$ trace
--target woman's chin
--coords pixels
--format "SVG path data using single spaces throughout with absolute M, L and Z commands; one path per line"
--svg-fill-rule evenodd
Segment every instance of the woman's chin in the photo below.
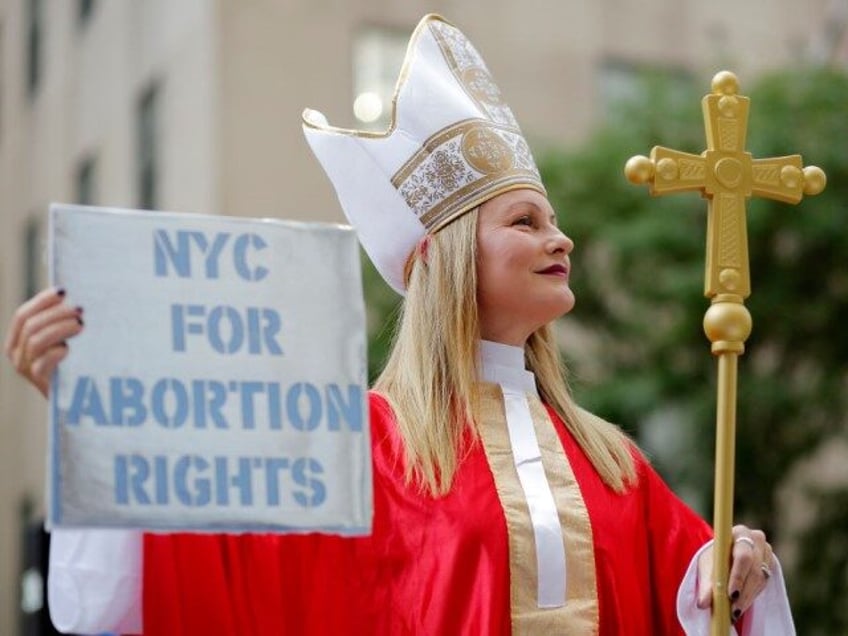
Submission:
M 562 297 L 558 299 L 556 310 L 556 314 L 553 319 L 559 318 L 572 311 L 576 303 L 576 298 L 570 288 L 568 288 Z
M 569 290 L 565 296 L 558 298 L 554 301 L 545 303 L 544 307 L 540 306 L 536 318 L 533 322 L 540 327 L 553 321 L 571 312 L 575 305 L 576 301 L 575 297 Z

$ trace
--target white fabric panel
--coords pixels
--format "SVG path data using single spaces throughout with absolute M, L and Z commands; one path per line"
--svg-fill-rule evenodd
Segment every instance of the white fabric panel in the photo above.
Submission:
M 51 533 L 48 579 L 48 598 L 51 620 L 59 632 L 82 634 L 99 634 L 104 632 L 138 633 L 142 631 L 141 593 L 142 573 L 142 532 L 130 530 L 82 530 L 54 529 Z
M 526 396 L 523 392 L 513 391 L 505 385 L 501 385 L 504 396 L 508 430 L 518 476 L 527 501 L 534 533 L 538 573 L 538 606 L 542 608 L 560 607 L 565 604 L 566 592 L 566 562 L 562 531 L 556 504 L 544 471 L 540 452 Z

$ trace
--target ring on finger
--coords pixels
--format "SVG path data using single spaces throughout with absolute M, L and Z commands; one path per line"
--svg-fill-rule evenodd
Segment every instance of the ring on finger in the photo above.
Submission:
M 750 546 L 751 549 L 754 550 L 755 546 L 754 540 L 747 536 L 743 536 L 735 539 L 734 543 L 744 543 Z
M 760 569 L 762 573 L 766 580 L 770 579 L 772 575 L 772 572 L 770 568 L 765 561 L 760 564 Z

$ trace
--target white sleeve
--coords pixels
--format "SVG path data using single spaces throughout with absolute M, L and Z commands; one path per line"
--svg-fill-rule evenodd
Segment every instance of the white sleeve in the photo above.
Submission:
M 780 565 L 775 556 L 771 577 L 762 593 L 758 595 L 751 607 L 745 612 L 744 630 L 740 636 L 792 636 L 796 634 Z M 691 561 L 678 591 L 677 600 L 677 610 L 678 618 L 687 636 L 710 636 L 710 609 L 699 609 L 696 605 L 698 574 L 697 564 L 700 554 L 712 544 L 711 540 L 697 552 Z M 731 634 L 736 635 L 737 631 L 731 626 Z
M 107 632 L 130 633 L 142 633 L 141 594 L 142 562 L 142 533 L 134 530 L 88 530 L 52 529 L 50 543 L 48 581 L 48 600 L 51 619 L 57 630 L 67 633 L 92 634 Z

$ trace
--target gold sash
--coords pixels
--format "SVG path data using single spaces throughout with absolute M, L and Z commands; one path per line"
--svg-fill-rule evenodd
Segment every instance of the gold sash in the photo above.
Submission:
M 481 419 L 478 428 L 507 523 L 509 547 L 512 627 L 513 634 L 570 634 L 582 636 L 598 633 L 599 618 L 592 530 L 586 506 L 561 442 L 546 409 L 536 395 L 526 394 L 542 458 L 542 464 L 557 507 L 566 554 L 566 602 L 564 606 L 550 609 L 539 608 L 537 603 L 538 573 L 534 535 L 529 510 L 515 465 L 508 432 L 502 392 L 499 384 L 481 384 Z

